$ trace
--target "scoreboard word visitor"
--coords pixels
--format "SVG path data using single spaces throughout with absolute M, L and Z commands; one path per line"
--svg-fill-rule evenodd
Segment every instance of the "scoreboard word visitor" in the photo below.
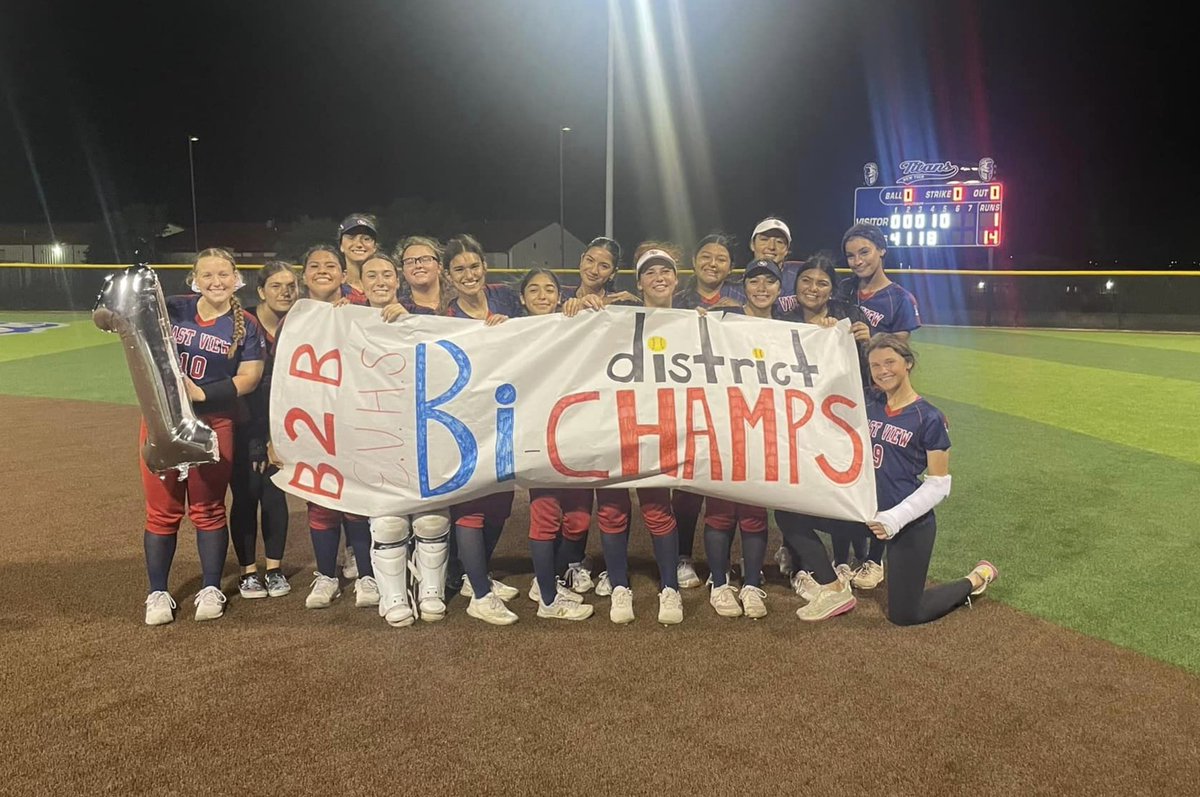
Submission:
M 271 396 L 272 442 L 284 465 L 273 480 L 286 491 L 329 508 L 367 516 L 398 515 L 435 509 L 515 487 L 676 486 L 737 501 L 862 522 L 876 514 L 874 478 L 856 347 L 846 320 L 831 328 L 690 311 L 611 307 L 570 319 L 558 315 L 511 319 L 493 328 L 471 320 L 413 315 L 385 324 L 378 310 L 301 300 L 289 313 L 278 342 Z
M 928 164 L 922 161 L 904 161 L 898 185 L 860 187 L 855 192 L 854 221 L 870 223 L 881 228 L 892 247 L 998 247 L 1002 241 L 1004 193 L 1002 183 L 976 180 L 925 184 L 936 180 L 961 179 L 963 172 L 976 172 L 975 176 L 994 173 L 994 166 L 989 170 L 985 165 L 991 159 L 984 159 L 979 167 L 962 167 L 949 163 Z M 870 183 L 873 172 L 869 163 L 865 172 Z

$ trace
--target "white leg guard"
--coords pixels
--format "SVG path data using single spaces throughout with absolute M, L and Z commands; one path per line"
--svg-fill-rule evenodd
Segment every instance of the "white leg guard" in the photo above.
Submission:
M 414 622 L 414 613 L 409 601 L 408 588 L 408 565 L 411 536 L 410 523 L 406 517 L 386 516 L 371 519 L 370 524 L 372 541 L 371 561 L 380 595 L 379 613 L 391 625 L 398 627 L 410 625 Z
M 415 537 L 414 570 L 419 583 L 417 594 L 420 619 L 431 622 L 443 619 L 446 613 L 445 590 L 449 552 L 450 522 L 448 512 L 416 514 L 412 524 Z

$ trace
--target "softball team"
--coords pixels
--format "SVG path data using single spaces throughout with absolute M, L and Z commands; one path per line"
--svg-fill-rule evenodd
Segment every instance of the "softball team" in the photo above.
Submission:
M 338 246 L 316 245 L 304 254 L 301 275 L 307 298 L 337 304 L 367 304 L 391 322 L 411 313 L 435 313 L 497 325 L 514 316 L 575 315 L 615 304 L 737 313 L 766 320 L 830 326 L 847 317 L 862 357 L 880 512 L 865 526 L 779 511 L 776 515 L 785 540 L 780 563 L 807 604 L 796 612 L 801 620 L 819 621 L 853 610 L 856 589 L 870 589 L 883 581 L 885 550 L 889 620 L 901 626 L 929 622 L 984 591 L 999 573 L 983 560 L 964 579 L 925 588 L 936 531 L 934 508 L 949 495 L 949 440 L 945 417 L 914 390 L 909 377 L 916 360 L 906 338 L 919 324 L 915 300 L 884 272 L 885 238 L 874 226 L 856 224 L 843 236 L 843 251 L 854 276 L 839 288 L 832 258 L 823 254 L 783 268 L 792 240 L 786 223 L 770 216 L 755 227 L 749 248 L 754 257 L 738 284 L 731 281 L 734 245 L 729 235 L 714 233 L 698 241 L 692 260 L 694 276 L 680 292 L 677 265 L 683 253 L 669 243 L 645 242 L 634 253 L 637 293 L 615 290 L 622 249 L 610 238 L 595 238 L 580 257 L 578 286 L 564 287 L 550 269 L 531 269 L 514 288 L 487 282 L 487 262 L 480 242 L 465 233 L 446 242 L 416 235 L 402 240 L 392 256 L 378 250 L 375 220 L 356 213 L 339 225 Z M 287 529 L 287 499 L 269 478 L 275 469 L 268 442 L 273 344 L 297 296 L 298 276 L 287 263 L 273 261 L 259 270 L 257 308 L 244 312 L 234 293 L 241 283 L 232 254 L 213 248 L 196 257 L 190 280 L 197 297 L 173 297 L 166 303 L 192 402 L 219 439 L 220 461 L 193 470 L 185 481 L 154 476 L 142 465 L 147 507 L 145 547 L 150 589 L 146 604 L 146 624 L 170 623 L 176 606 L 166 585 L 184 507 L 196 527 L 204 582 L 195 599 L 197 620 L 220 618 L 226 601 L 219 584 L 230 535 L 240 566 L 239 593 L 247 599 L 285 595 L 291 590 L 281 566 Z M 368 519 L 307 504 L 317 570 L 305 606 L 327 608 L 342 593 L 336 567 L 341 530 L 360 572 L 354 577 L 356 606 L 375 607 L 393 627 L 443 619 L 449 590 L 469 598 L 465 613 L 493 625 L 510 625 L 519 619 L 506 604 L 520 593 L 491 574 L 490 560 L 512 509 L 513 493 L 501 492 L 436 513 Z M 581 595 L 591 590 L 610 599 L 609 620 L 620 625 L 636 619 L 628 569 L 628 540 L 632 503 L 628 489 L 531 489 L 529 540 L 534 577 L 528 592 L 540 618 L 580 621 L 594 614 Z M 709 572 L 709 602 L 719 616 L 761 618 L 767 614 L 762 574 L 767 545 L 768 509 L 668 488 L 639 488 L 636 493 L 661 578 L 657 620 L 666 626 L 683 622 L 680 587 L 701 586 L 692 555 L 695 527 L 704 506 L 703 541 Z M 584 555 L 594 508 L 606 567 L 594 583 Z M 733 534 L 742 532 L 742 582 L 740 589 L 730 581 Z M 260 579 L 256 558 L 259 509 L 267 573 Z M 849 549 L 868 539 L 873 542 L 852 570 Z M 834 547 L 831 561 L 816 530 L 830 532 Z M 235 498 L 227 526 L 223 504 L 227 487 Z M 220 341 L 220 358 L 212 353 L 212 339 Z M 200 329 L 209 343 L 199 349 Z

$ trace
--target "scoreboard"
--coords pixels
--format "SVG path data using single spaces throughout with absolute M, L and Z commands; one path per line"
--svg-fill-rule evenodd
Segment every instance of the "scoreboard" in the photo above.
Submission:
M 855 190 L 854 223 L 866 222 L 881 227 L 891 247 L 998 247 L 1002 241 L 1003 191 L 1001 183 L 970 182 L 929 185 L 907 185 L 864 187 Z

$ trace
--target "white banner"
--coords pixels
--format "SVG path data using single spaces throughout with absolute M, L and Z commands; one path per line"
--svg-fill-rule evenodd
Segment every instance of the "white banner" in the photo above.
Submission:
M 418 315 L 383 323 L 378 310 L 301 300 L 290 310 L 279 337 L 271 398 L 272 442 L 285 467 L 273 478 L 282 489 L 333 509 L 371 517 L 428 511 L 521 485 L 545 487 L 674 486 L 750 504 L 861 522 L 876 515 L 875 485 L 857 352 L 846 320 L 831 328 L 692 311 L 614 307 L 568 319 L 560 315 L 512 319 L 492 328 L 478 321 Z

